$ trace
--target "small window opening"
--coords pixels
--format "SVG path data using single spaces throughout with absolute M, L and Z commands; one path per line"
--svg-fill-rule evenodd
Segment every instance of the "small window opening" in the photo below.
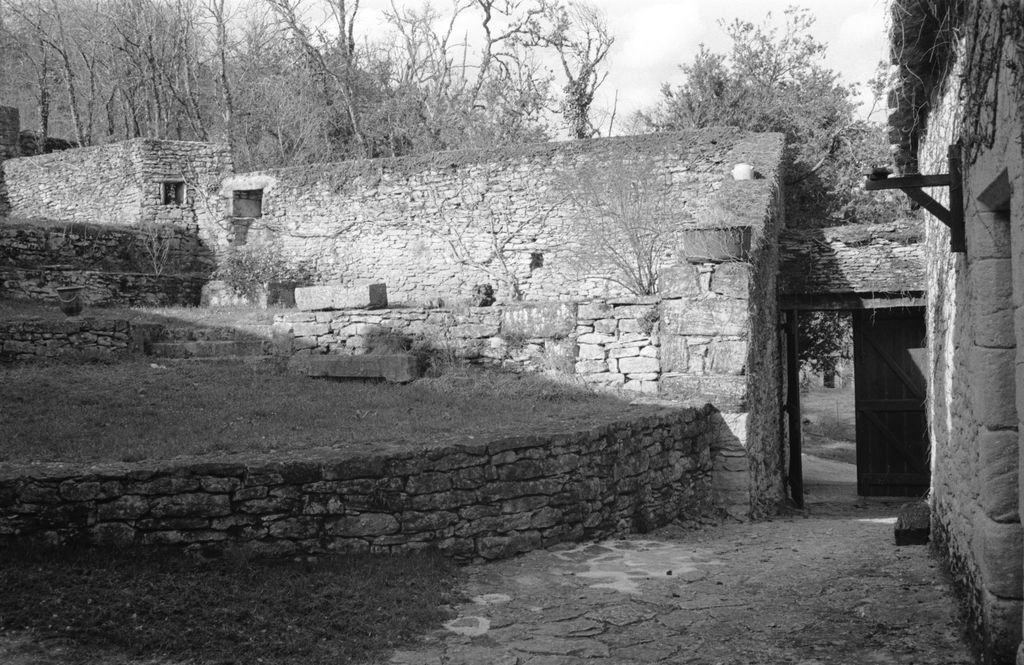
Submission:
M 544 257 L 542 253 L 538 252 L 534 252 L 530 254 L 530 263 L 529 267 L 530 271 L 543 267 L 544 263 Z
M 162 183 L 162 205 L 181 205 L 185 203 L 185 183 L 182 181 L 170 181 Z
M 262 216 L 262 205 L 263 189 L 255 189 L 251 190 L 234 190 L 233 195 L 233 200 L 232 213 L 234 217 L 258 218 Z

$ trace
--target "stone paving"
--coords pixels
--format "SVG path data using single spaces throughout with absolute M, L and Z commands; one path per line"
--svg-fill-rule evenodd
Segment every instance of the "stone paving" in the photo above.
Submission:
M 929 547 L 895 547 L 892 537 L 896 502 L 852 504 L 812 504 L 808 511 L 767 522 L 686 528 L 678 526 L 630 539 L 572 545 L 468 569 L 465 597 L 456 617 L 427 637 L 417 650 L 394 652 L 388 665 L 638 665 L 642 663 L 796 663 L 800 665 L 872 663 L 967 664 L 976 662 L 962 636 L 953 595 L 939 563 Z

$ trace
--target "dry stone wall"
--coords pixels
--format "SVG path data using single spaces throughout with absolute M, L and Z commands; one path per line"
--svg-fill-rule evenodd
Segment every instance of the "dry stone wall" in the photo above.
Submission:
M 36 320 L 10 321 L 0 321 L 0 361 L 20 361 L 73 356 L 104 358 L 127 355 L 138 344 L 128 321 L 119 320 L 83 318 L 56 322 Z
M 524 146 L 515 152 L 454 152 L 391 160 L 371 160 L 243 174 L 226 179 L 220 195 L 227 201 L 235 191 L 262 190 L 262 213 L 249 230 L 250 242 L 276 241 L 293 260 L 313 263 L 322 282 L 354 282 L 362 280 L 386 283 L 391 301 L 412 304 L 469 297 L 477 283 L 493 283 L 499 301 L 513 301 L 512 280 L 527 300 L 544 301 L 627 296 L 626 289 L 608 278 L 616 275 L 605 258 L 594 259 L 584 240 L 599 233 L 594 213 L 580 213 L 565 194 L 564 182 L 595 168 L 613 175 L 632 164 L 649 161 L 672 182 L 665 196 L 670 213 L 664 220 L 664 264 L 679 259 L 678 230 L 702 224 L 745 225 L 743 212 L 720 210 L 714 198 L 736 162 L 748 161 L 769 172 L 780 162 L 782 142 L 778 135 L 751 134 L 729 129 L 711 129 L 684 133 Z
M 1 165 L 9 215 L 27 218 L 39 217 L 63 221 L 134 227 L 150 223 L 166 223 L 180 226 L 197 235 L 200 226 L 216 229 L 219 212 L 209 212 L 207 203 L 219 179 L 231 171 L 230 153 L 225 145 L 148 139 L 134 139 L 123 142 L 6 160 Z M 164 182 L 185 182 L 183 203 L 164 203 Z
M 709 444 L 717 426 L 712 409 L 657 410 L 625 421 L 610 420 L 585 431 L 546 437 L 522 437 L 387 456 L 305 458 L 247 463 L 227 461 L 184 462 L 155 469 L 138 465 L 41 470 L 38 465 L 29 473 L 0 465 L 0 542 L 19 539 L 54 545 L 78 542 L 112 545 L 170 545 L 206 550 L 240 546 L 259 554 L 277 556 L 299 552 L 358 551 L 388 552 L 433 547 L 461 559 L 496 559 L 561 542 L 602 537 L 657 527 L 681 516 L 700 514 L 707 506 L 711 470 Z

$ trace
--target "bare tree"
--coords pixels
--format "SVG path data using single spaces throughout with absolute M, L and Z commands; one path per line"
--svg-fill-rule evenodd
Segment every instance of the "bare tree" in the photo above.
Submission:
M 499 291 L 503 284 L 509 291 L 513 301 L 520 301 L 525 296 L 523 282 L 530 270 L 530 256 L 536 239 L 558 203 L 554 203 L 538 209 L 531 214 L 513 210 L 512 206 L 496 200 L 480 184 L 467 181 L 459 183 L 454 189 L 429 201 L 430 217 L 419 217 L 415 213 L 408 215 L 417 229 L 444 243 L 452 260 L 457 264 L 478 272 L 498 282 Z
M 615 164 L 580 164 L 565 175 L 556 188 L 577 212 L 572 221 L 572 235 L 577 244 L 576 259 L 580 272 L 616 283 L 637 295 L 650 295 L 656 293 L 661 265 L 666 253 L 673 226 L 671 176 L 651 160 L 625 161 Z
M 292 37 L 300 46 L 313 79 L 321 89 L 324 103 L 331 107 L 335 102 L 331 81 L 335 84 L 346 114 L 352 136 L 362 156 L 369 156 L 366 139 L 363 133 L 356 98 L 356 87 L 354 83 L 354 22 L 358 7 L 358 0 L 349 7 L 344 0 L 334 0 L 331 4 L 331 9 L 341 28 L 339 39 L 340 48 L 335 49 L 341 60 L 341 67 L 334 67 L 325 52 L 315 44 L 316 32 L 305 24 L 300 17 L 301 0 L 265 0 L 280 22 L 284 31 Z
M 614 42 L 603 13 L 594 5 L 577 0 L 562 4 L 556 0 L 543 0 L 543 12 L 531 18 L 529 44 L 551 47 L 558 56 L 566 81 L 563 87 L 561 110 L 573 138 L 592 138 L 597 132 L 590 117 L 595 94 L 607 77 L 607 70 L 601 69 Z

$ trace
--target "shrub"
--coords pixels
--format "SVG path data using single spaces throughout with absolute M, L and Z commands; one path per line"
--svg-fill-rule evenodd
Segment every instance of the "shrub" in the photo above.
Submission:
M 280 248 L 272 244 L 250 245 L 229 248 L 221 258 L 215 276 L 223 281 L 238 294 L 253 299 L 271 282 L 308 282 L 312 277 L 313 271 L 307 264 L 290 262 L 282 254 Z

